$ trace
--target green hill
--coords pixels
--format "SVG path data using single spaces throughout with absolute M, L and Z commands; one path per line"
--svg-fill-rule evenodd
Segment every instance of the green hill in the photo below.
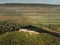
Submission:
M 0 45 L 60 45 L 60 5 L 56 5 L 42 4 L 17 4 L 13 3 L 15 4 L 0 4 Z M 41 34 L 37 34 L 31 35 L 29 33 L 25 32 L 19 32 L 18 30 L 22 28 L 24 28 L 30 30 L 28 29 L 35 31 L 37 31 Z
M 0 35 L 0 45 L 60 45 L 60 38 L 58 37 L 53 36 L 49 34 L 46 34 L 46 35 L 43 33 L 39 34 L 35 34 L 31 35 L 29 33 L 14 31 L 16 32 L 9 32 L 11 33 L 8 32 L 4 34 Z

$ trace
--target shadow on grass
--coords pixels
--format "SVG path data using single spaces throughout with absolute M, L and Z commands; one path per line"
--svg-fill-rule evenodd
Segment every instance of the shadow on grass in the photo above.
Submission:
M 27 26 L 24 27 L 22 25 L 21 28 L 26 29 L 33 31 L 35 31 L 41 33 L 47 33 L 57 37 L 60 37 L 60 34 L 54 32 L 50 32 L 45 30 L 41 28 L 36 27 L 31 25 Z

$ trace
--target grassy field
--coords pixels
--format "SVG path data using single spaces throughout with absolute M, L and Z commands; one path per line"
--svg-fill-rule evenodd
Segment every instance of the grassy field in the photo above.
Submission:
M 60 7 L 59 5 L 55 5 L 41 4 L 0 4 L 0 34 L 1 32 L 0 39 L 0 45 L 60 45 Z M 29 26 L 32 26 L 31 29 L 35 29 L 36 31 L 36 28 L 42 30 L 44 29 L 44 31 L 47 31 L 44 33 L 41 33 L 37 35 L 36 34 L 34 35 L 30 35 L 27 33 L 22 32 L 18 32 L 18 28 L 19 29 L 22 27 L 26 27 L 26 26 L 30 28 Z M 56 36 L 53 35 L 57 34 L 56 35 Z M 28 37 L 26 37 L 27 34 Z M 46 32 L 48 32 L 47 34 Z M 45 33 L 46 33 L 46 36 L 45 34 Z M 57 36 L 58 34 L 59 36 Z M 55 34 L 52 34 L 53 33 Z
M 42 4 L 38 5 L 40 4 L 24 4 L 26 5 L 22 4 L 11 4 L 13 5 L 9 4 L 6 4 L 2 5 L 4 4 L 0 5 L 0 20 L 3 20 L 1 21 L 6 20 L 12 20 L 20 23 L 24 23 L 36 25 L 42 24 L 45 25 L 50 25 L 48 24 L 60 25 L 60 10 L 60 6 L 58 5 L 52 5 L 44 4 L 46 5 Z M 60 29 L 60 28 L 59 28 L 60 26 L 58 27 L 59 26 L 57 26 L 58 28 Z
M 6 33 L 2 35 L 0 35 L 0 45 L 60 45 L 60 38 L 58 37 L 53 36 L 49 34 L 46 35 L 42 33 L 41 34 L 37 34 L 31 35 L 28 33 L 15 31 L 15 32 Z
M 32 21 L 32 22 L 39 22 L 39 23 L 43 23 L 43 24 L 58 24 L 59 25 L 60 24 L 60 6 L 54 6 L 54 5 L 53 6 L 52 5 L 31 5 L 30 6 L 26 4 L 24 5 L 24 4 L 16 5 L 14 6 L 13 5 L 11 6 L 11 5 L 8 6 L 7 4 L 6 5 L 0 5 L 0 14 L 1 16 L 0 17 L 3 15 L 3 17 L 8 16 L 6 18 L 10 16 L 10 18 L 9 18 L 10 19 L 10 18 L 13 18 L 14 19 L 15 15 L 17 19 L 17 15 L 19 19 L 18 20 L 20 20 L 20 16 L 22 16 L 22 15 L 27 18 L 26 19 Z M 12 17 L 11 17 L 12 16 Z M 13 16 L 14 16 L 14 17 Z M 23 17 L 22 18 L 23 18 Z M 27 19 L 28 18 L 28 19 Z

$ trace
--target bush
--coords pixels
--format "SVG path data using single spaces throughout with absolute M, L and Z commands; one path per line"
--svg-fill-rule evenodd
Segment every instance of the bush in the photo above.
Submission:
M 50 24 L 49 23 L 48 28 L 49 28 L 53 30 L 57 30 L 57 29 L 56 25 Z
M 4 22 L 0 22 L 0 34 L 7 32 L 16 31 L 20 29 L 20 24 L 16 23 L 14 23 L 7 21 L 2 21 Z

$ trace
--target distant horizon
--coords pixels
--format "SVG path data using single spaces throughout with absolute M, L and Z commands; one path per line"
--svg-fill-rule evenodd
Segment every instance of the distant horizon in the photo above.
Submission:
M 41 3 L 14 3 L 17 4 L 40 4 L 51 5 L 60 5 L 60 4 L 53 4 Z M 13 3 L 0 3 L 1 4 L 15 4 Z

